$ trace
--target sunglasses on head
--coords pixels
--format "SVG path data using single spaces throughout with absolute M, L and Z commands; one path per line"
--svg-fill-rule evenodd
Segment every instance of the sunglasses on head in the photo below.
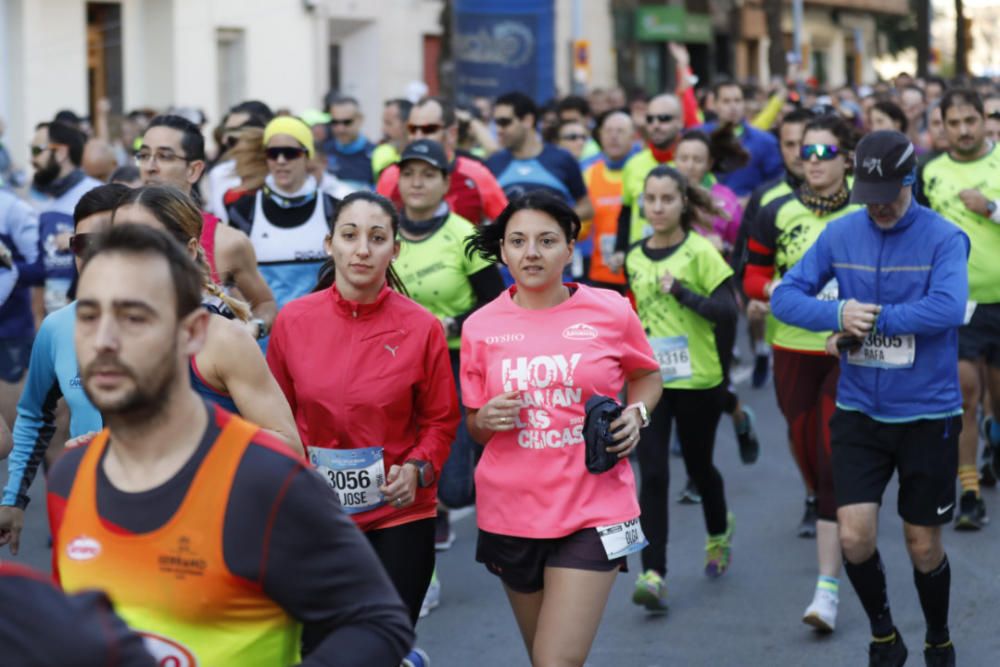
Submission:
M 664 123 L 668 123 L 672 122 L 675 118 L 675 116 L 671 114 L 648 114 L 646 117 L 647 124 L 652 124 L 655 122 Z
M 569 134 L 560 135 L 559 138 L 560 141 L 578 141 L 587 139 L 587 135 L 583 133 L 567 133 Z
M 840 150 L 836 145 L 818 144 L 811 144 L 809 145 L 803 145 L 800 150 L 800 157 L 805 161 L 809 161 L 813 156 L 817 157 L 820 161 L 827 161 L 835 159 L 840 154 Z
M 307 154 L 306 149 L 298 147 L 270 147 L 265 150 L 267 159 L 273 161 L 277 161 L 280 157 L 284 157 L 286 161 L 293 161 Z
M 505 128 L 509 126 L 516 120 L 512 117 L 495 117 L 494 122 L 497 126 L 501 128 Z
M 352 124 L 355 119 L 351 118 L 349 119 L 330 119 L 330 126 L 348 126 Z
M 72 252 L 75 256 L 82 257 L 93 244 L 97 235 L 93 233 L 78 233 L 71 236 L 69 240 L 69 246 Z
M 433 123 L 420 125 L 411 123 L 406 126 L 409 134 L 414 135 L 419 133 L 425 135 L 437 133 L 444 128 L 444 125 L 439 123 Z

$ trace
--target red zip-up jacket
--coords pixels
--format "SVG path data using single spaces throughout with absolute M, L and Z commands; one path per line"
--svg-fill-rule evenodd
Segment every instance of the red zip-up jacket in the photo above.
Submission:
M 437 480 L 457 431 L 460 414 L 444 331 L 436 317 L 418 304 L 385 286 L 374 303 L 360 304 L 344 299 L 335 286 L 289 302 L 279 313 L 273 327 L 267 353 L 268 365 L 290 404 L 304 445 L 346 449 L 383 446 L 385 471 L 412 458 L 432 463 Z M 400 509 L 387 504 L 352 516 L 363 531 L 385 528 L 436 516 L 436 483 L 427 488 L 418 488 L 414 504 Z

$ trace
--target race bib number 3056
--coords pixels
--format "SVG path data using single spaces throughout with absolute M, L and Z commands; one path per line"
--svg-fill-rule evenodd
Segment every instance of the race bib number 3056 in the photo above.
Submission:
M 885 369 L 904 369 L 912 367 L 915 359 L 915 335 L 887 336 L 871 332 L 866 338 L 861 347 L 852 351 L 848 355 L 848 363 L 860 366 Z
M 385 499 L 379 489 L 385 482 L 385 473 L 382 447 L 372 447 L 347 450 L 316 447 L 309 447 L 309 460 L 336 493 L 345 512 L 349 514 L 364 512 L 385 504 Z
M 692 377 L 692 367 L 687 336 L 682 336 L 651 338 L 649 342 L 660 367 L 663 382 L 681 379 L 687 379 Z
M 643 533 L 639 518 L 608 526 L 597 526 L 597 530 L 609 560 L 613 560 L 642 550 L 648 543 Z

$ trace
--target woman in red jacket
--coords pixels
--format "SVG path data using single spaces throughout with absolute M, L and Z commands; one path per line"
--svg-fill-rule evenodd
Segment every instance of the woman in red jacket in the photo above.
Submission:
M 366 534 L 415 621 L 433 571 L 437 478 L 457 432 L 459 410 L 444 331 L 436 316 L 400 293 L 401 287 L 390 266 L 399 251 L 397 211 L 385 197 L 362 190 L 344 199 L 333 218 L 324 245 L 330 258 L 316 292 L 287 303 L 276 318 L 267 355 L 268 363 L 291 406 L 311 462 L 337 492 L 342 505 Z

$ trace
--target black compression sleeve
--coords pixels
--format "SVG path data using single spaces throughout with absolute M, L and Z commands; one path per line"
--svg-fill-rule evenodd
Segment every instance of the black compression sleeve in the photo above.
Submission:
M 627 207 L 623 205 L 619 213 L 618 219 L 617 232 L 615 244 L 615 252 L 625 252 L 629 245 L 631 222 L 631 207 Z
M 738 309 L 734 299 L 729 278 L 720 285 L 707 297 L 698 294 L 685 287 L 679 280 L 675 280 L 671 293 L 682 305 L 694 311 L 704 318 L 718 325 L 730 324 L 736 320 L 738 313 Z
M 505 289 L 503 279 L 497 266 L 491 265 L 467 277 L 475 293 L 476 301 L 470 310 L 455 317 L 458 332 L 461 332 L 462 326 L 467 318 L 479 308 L 497 298 Z

